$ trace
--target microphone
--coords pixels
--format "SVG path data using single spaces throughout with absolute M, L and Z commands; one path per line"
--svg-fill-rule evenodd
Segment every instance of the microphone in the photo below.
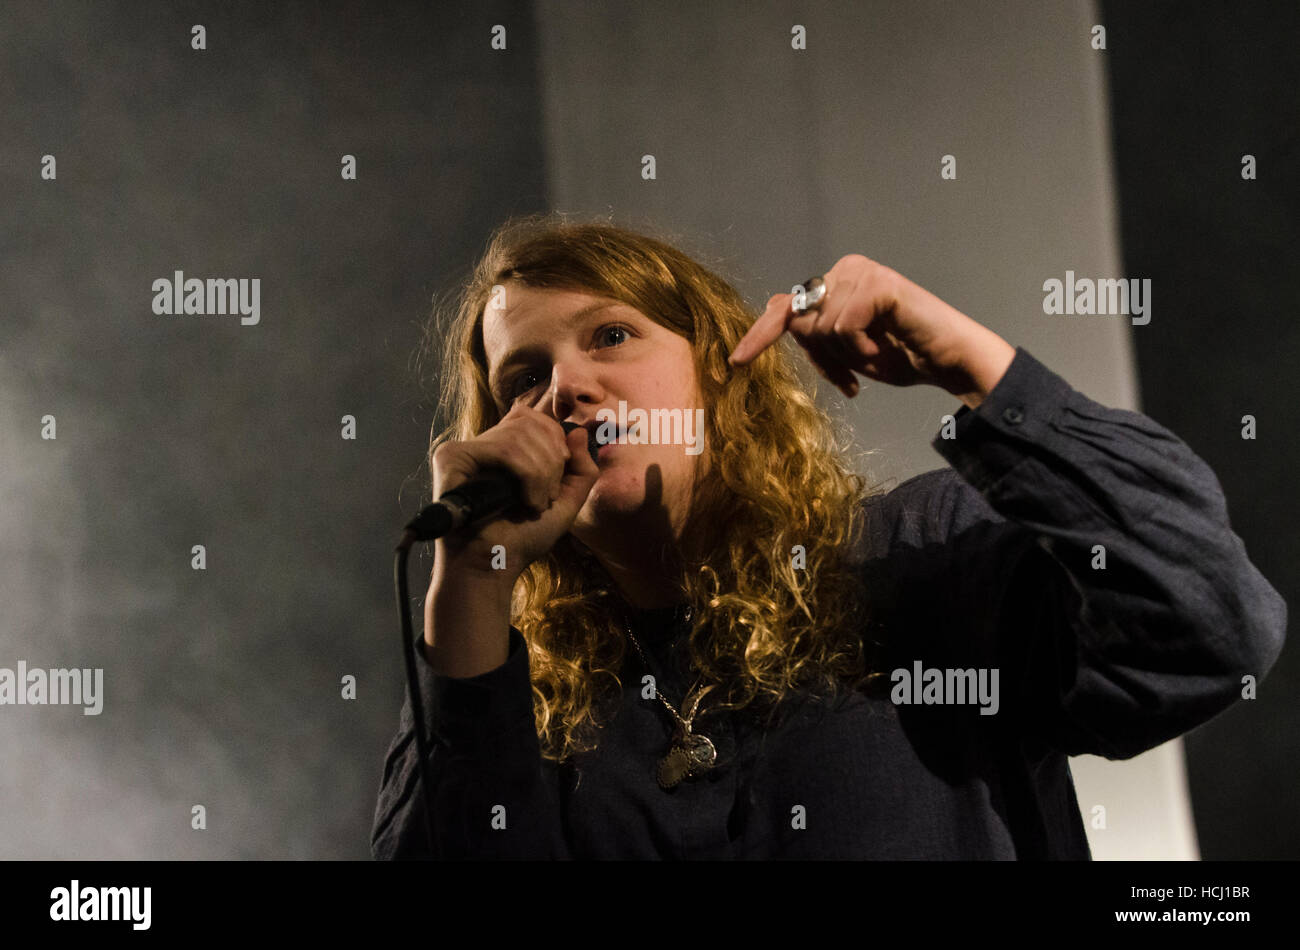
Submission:
M 438 501 L 427 506 L 405 526 L 404 531 L 413 536 L 412 541 L 435 540 L 470 524 L 489 519 L 522 501 L 522 488 L 517 477 L 506 468 L 492 467 L 480 472 L 478 476 L 443 494 Z M 588 450 L 592 460 L 596 462 L 600 444 L 593 430 L 588 435 Z M 561 422 L 566 434 L 580 427 L 576 422 Z

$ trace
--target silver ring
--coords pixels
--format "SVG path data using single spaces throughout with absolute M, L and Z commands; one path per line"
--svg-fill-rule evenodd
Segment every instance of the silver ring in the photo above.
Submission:
M 825 301 L 827 294 L 827 287 L 822 277 L 818 276 L 810 279 L 795 287 L 793 291 L 794 297 L 792 303 L 793 313 L 801 315 L 818 309 Z

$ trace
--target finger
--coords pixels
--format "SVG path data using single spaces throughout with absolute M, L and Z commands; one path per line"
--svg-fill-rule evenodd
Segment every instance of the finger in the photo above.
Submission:
M 515 453 L 513 457 L 520 460 L 516 472 L 520 469 L 530 474 L 523 478 L 527 506 L 535 512 L 543 512 L 549 508 L 553 499 L 551 486 L 554 479 L 555 466 L 549 449 L 539 451 L 536 445 L 522 441 L 506 450 Z
M 549 414 L 538 410 L 532 410 L 534 419 L 538 430 L 542 435 L 550 449 L 562 460 L 568 460 L 569 452 L 567 441 L 568 434 L 562 425 Z
M 732 366 L 742 366 L 751 361 L 781 336 L 789 326 L 790 319 L 794 316 L 791 306 L 793 294 L 778 294 L 769 299 L 767 307 L 739 342 L 727 360 Z
M 505 419 L 510 425 L 518 428 L 512 429 L 512 433 L 523 432 L 530 438 L 537 437 L 540 444 L 548 447 L 561 457 L 567 457 L 565 428 L 548 413 L 529 406 L 522 402 L 516 402 Z
M 854 353 L 846 347 L 844 339 L 835 330 L 836 321 L 841 317 L 843 307 L 836 307 L 835 309 L 818 312 L 817 318 L 808 334 L 809 338 L 816 341 L 823 351 L 829 354 L 838 362 L 848 366 L 855 366 Z
M 563 466 L 563 453 L 558 453 L 550 433 L 535 419 L 529 417 L 527 408 L 493 430 L 490 438 L 474 444 L 479 467 L 496 466 L 506 468 L 518 479 L 522 490 L 521 506 L 534 512 L 544 512 L 552 502 Z
M 825 355 L 833 355 L 833 350 L 828 346 L 825 338 L 817 332 L 817 324 L 821 315 L 819 311 L 812 311 L 793 318 L 789 323 L 788 332 L 811 357 L 814 352 L 808 348 L 811 342 L 819 358 Z
M 559 497 L 565 467 L 571 455 L 563 427 L 550 416 L 538 411 L 530 410 L 518 435 L 521 444 L 526 445 L 533 457 L 539 460 L 539 471 L 550 477 L 541 478 L 546 496 L 546 503 L 541 506 L 543 510 Z
M 567 433 L 566 446 L 569 452 L 569 457 L 562 479 L 562 483 L 573 475 L 583 478 L 597 478 L 600 473 L 599 467 L 589 451 L 589 434 L 587 429 L 579 428 Z
M 840 341 L 841 347 L 845 362 L 856 369 L 865 365 L 866 361 L 878 357 L 882 351 L 881 347 L 871 338 L 863 328 L 857 328 L 847 324 L 846 319 L 842 317 L 833 328 L 834 338 Z
M 851 305 L 855 299 L 860 281 L 854 279 L 837 282 L 834 295 L 830 294 L 818 314 L 811 333 L 843 364 L 853 370 L 861 370 L 864 358 L 876 355 L 880 351 L 877 345 L 867 336 L 866 329 L 872 321 L 874 313 Z
M 823 341 L 811 336 L 796 336 L 796 339 L 809 355 L 814 366 L 821 375 L 838 388 L 848 398 L 853 398 L 859 390 L 859 385 L 852 371 L 840 361 Z

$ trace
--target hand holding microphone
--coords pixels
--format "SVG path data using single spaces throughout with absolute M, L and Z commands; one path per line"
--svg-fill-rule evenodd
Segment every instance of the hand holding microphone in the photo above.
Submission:
M 589 431 L 573 423 L 558 424 L 551 416 L 518 403 L 496 425 L 472 439 L 440 443 L 430 457 L 435 500 L 454 492 L 459 503 L 478 502 L 480 523 L 467 525 L 437 540 L 434 577 L 465 573 L 488 574 L 509 587 L 527 565 L 547 552 L 572 525 L 599 473 Z M 496 544 L 504 547 L 507 569 L 498 571 L 491 565 Z M 496 507 L 497 517 L 481 517 Z
M 475 676 L 499 666 L 506 660 L 511 596 L 516 578 L 529 564 L 546 553 L 573 524 L 599 474 L 588 430 L 570 423 L 562 425 L 548 415 L 518 403 L 496 425 L 470 440 L 442 442 L 431 455 L 434 499 L 463 487 L 468 495 L 480 498 L 509 497 L 518 503 L 503 509 L 497 517 L 486 517 L 436 539 L 434 565 L 424 608 L 425 624 L 423 643 L 425 658 L 441 674 L 461 678 Z M 494 566 L 494 550 L 500 544 L 505 563 Z M 503 488 L 499 469 L 508 472 L 514 479 Z M 478 491 L 495 477 L 497 484 Z

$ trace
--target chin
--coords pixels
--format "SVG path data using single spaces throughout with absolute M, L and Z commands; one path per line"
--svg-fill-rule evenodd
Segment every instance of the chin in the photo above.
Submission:
M 578 522 L 596 525 L 607 517 L 634 513 L 643 506 L 645 493 L 643 485 L 613 484 L 605 484 L 603 476 L 593 487 L 579 515 Z
M 597 530 L 608 527 L 619 519 L 645 513 L 646 487 L 644 474 L 621 467 L 612 467 L 603 471 L 593 486 L 589 495 L 574 525 Z

